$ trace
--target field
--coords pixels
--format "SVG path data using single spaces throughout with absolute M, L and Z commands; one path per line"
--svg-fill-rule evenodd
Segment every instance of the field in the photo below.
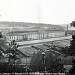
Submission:
M 61 40 L 63 41 L 58 41 L 53 44 L 63 47 L 68 46 L 70 46 L 70 40 Z
M 32 55 L 35 51 L 36 54 L 38 51 L 37 49 L 30 47 L 33 45 L 28 45 L 30 46 L 23 46 L 19 48 L 18 49 L 22 52 L 26 54 L 28 54 Z M 60 41 L 57 41 L 53 42 L 53 46 L 54 45 L 62 47 L 70 46 L 70 40 L 64 40 Z M 43 49 L 47 49 L 48 48 L 42 45 L 45 44 L 51 44 L 51 42 L 47 42 L 49 43 L 36 44 L 33 46 L 39 47 Z
M 18 48 L 22 53 L 30 55 L 30 57 L 32 57 L 34 52 L 35 54 L 40 50 L 32 47 L 31 46 L 33 45 L 28 45 L 30 46 L 25 46 Z M 65 47 L 70 45 L 70 40 L 63 40 L 61 41 L 57 41 L 53 42 L 53 46 L 54 45 L 61 47 Z M 48 43 L 36 44 L 34 46 L 43 50 L 46 51 L 48 50 L 48 47 L 43 45 L 44 44 L 51 44 L 51 42 L 46 42 Z M 54 55 L 59 56 L 61 56 L 61 54 L 56 51 L 51 51 Z M 28 57 L 28 59 L 29 59 L 29 58 Z M 31 61 L 31 58 L 30 59 Z

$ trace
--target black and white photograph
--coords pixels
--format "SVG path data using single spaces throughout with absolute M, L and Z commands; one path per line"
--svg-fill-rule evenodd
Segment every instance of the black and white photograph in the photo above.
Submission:
M 0 0 L 0 75 L 75 75 L 75 7 L 75 1 L 73 0 Z

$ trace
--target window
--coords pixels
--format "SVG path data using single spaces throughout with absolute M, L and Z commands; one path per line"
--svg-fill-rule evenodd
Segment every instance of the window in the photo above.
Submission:
M 15 40 L 15 35 L 14 38 Z
M 11 35 L 9 38 L 11 39 Z
M 17 35 L 17 39 L 18 41 L 18 37 Z

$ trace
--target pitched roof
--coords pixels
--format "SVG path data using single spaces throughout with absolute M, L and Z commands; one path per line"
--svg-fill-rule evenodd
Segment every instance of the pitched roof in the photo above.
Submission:
M 51 32 L 49 33 L 61 32 L 65 32 L 61 30 L 49 30 L 51 29 L 47 30 L 39 29 L 41 30 L 34 30 L 22 31 L 12 31 L 8 33 L 7 32 L 7 36 L 13 36 L 17 35 L 18 36 L 28 34 L 37 34 L 46 33 Z

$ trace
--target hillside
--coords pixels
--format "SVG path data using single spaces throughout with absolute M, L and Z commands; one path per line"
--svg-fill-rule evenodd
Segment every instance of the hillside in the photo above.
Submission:
M 24 28 L 27 29 L 51 29 L 64 30 L 64 27 L 59 25 L 46 24 L 40 23 L 41 24 L 37 23 L 33 23 L 21 22 L 0 22 L 0 27 L 3 28 L 9 27 L 9 28 L 13 27 L 14 28 L 20 28 L 20 27 L 24 29 Z

